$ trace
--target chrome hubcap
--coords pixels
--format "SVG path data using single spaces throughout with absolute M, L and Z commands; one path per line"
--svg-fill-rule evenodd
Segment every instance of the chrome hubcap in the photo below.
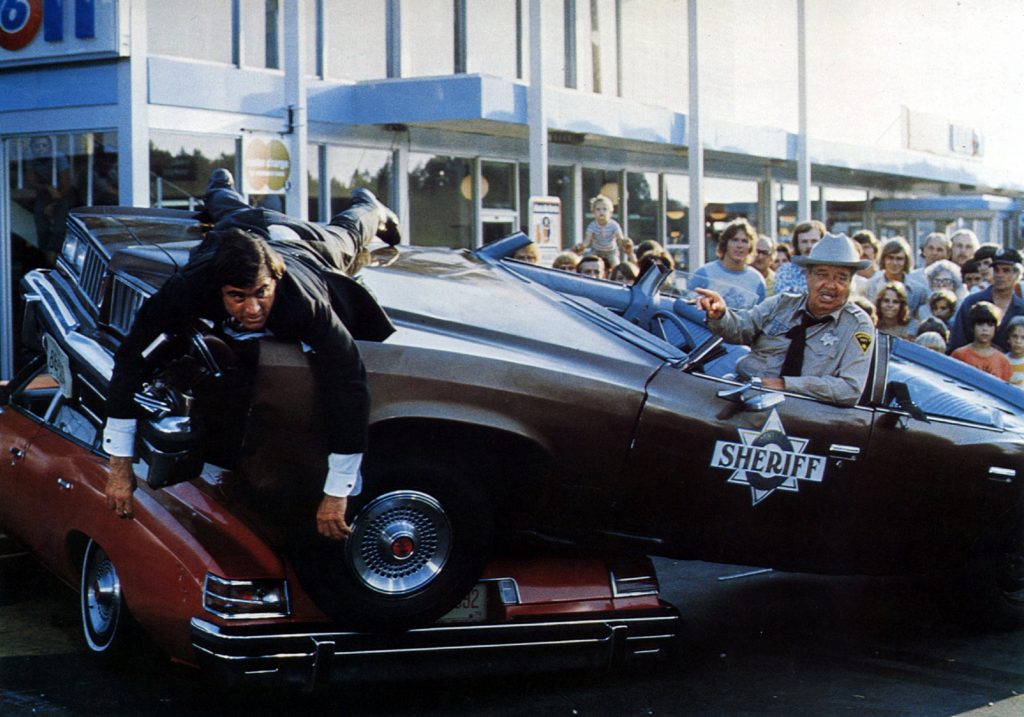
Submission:
M 96 548 L 91 552 L 83 579 L 83 613 L 87 637 L 93 649 L 105 649 L 116 629 L 121 607 L 121 585 L 114 565 L 101 549 Z
M 451 550 L 451 526 L 443 507 L 432 496 L 416 491 L 402 490 L 381 495 L 369 503 L 359 514 L 353 523 L 353 534 L 347 541 L 346 554 L 355 574 L 363 585 L 377 592 L 395 596 L 403 596 L 415 592 L 431 582 L 440 573 L 447 561 Z

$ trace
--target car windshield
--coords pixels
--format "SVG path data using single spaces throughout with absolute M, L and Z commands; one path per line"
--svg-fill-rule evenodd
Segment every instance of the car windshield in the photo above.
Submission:
M 1024 392 L 959 361 L 907 341 L 893 341 L 887 380 L 907 383 L 911 399 L 924 411 L 932 416 L 963 420 L 995 427 L 1006 427 L 1008 422 L 1021 423 L 1017 417 L 1024 409 Z
M 721 294 L 728 305 L 735 308 L 745 308 L 755 305 L 761 300 L 755 292 L 733 280 L 730 276 L 716 277 L 710 281 L 701 276 L 681 270 L 674 270 L 665 275 L 658 289 L 659 293 L 666 298 L 679 299 L 687 303 L 694 303 L 699 295 L 692 289 L 696 287 L 710 288 Z

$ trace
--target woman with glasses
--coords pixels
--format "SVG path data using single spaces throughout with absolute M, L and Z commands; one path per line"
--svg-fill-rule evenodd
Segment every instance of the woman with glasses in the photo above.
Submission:
M 944 259 L 934 262 L 923 270 L 923 279 L 926 284 L 928 300 L 924 301 L 919 308 L 916 315 L 919 320 L 923 320 L 934 314 L 932 308 L 934 295 L 938 292 L 949 292 L 954 296 L 953 308 L 967 293 L 960 276 L 960 269 L 953 261 Z

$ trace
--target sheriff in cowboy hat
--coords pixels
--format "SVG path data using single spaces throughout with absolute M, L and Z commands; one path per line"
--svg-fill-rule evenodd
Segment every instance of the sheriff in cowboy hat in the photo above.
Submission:
M 736 371 L 740 378 L 773 389 L 784 390 L 840 405 L 854 405 L 860 399 L 869 371 L 875 336 L 873 324 L 865 312 L 849 301 L 854 272 L 869 266 L 869 260 L 862 259 L 856 245 L 845 234 L 828 234 L 806 254 L 792 259 L 807 272 L 807 294 L 782 294 L 773 296 L 747 310 L 729 309 L 719 293 L 699 288 L 697 306 L 706 312 L 708 329 L 728 342 L 750 346 L 751 351 L 737 362 Z

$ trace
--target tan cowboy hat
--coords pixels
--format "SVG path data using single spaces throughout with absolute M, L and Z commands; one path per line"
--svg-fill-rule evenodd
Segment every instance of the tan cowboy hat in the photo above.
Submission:
M 826 265 L 831 266 L 847 267 L 859 270 L 867 268 L 872 262 L 867 259 L 860 259 L 861 255 L 853 241 L 846 234 L 832 234 L 828 233 L 818 243 L 814 245 L 808 255 L 799 255 L 792 257 L 792 261 L 800 266 Z

